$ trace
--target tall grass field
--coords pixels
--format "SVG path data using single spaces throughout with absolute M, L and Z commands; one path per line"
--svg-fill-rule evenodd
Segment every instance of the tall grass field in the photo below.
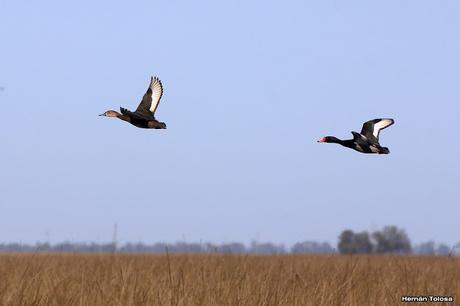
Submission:
M 454 296 L 455 303 L 436 303 L 432 305 L 455 305 L 460 297 L 460 259 L 453 257 L 373 256 L 350 256 L 328 255 L 323 256 L 301 255 L 259 256 L 252 255 L 186 254 L 181 255 L 99 254 L 0 254 L 0 305 L 235 305 L 400 305 L 402 295 L 418 296 L 423 295 Z M 407 303 L 414 306 L 418 303 Z

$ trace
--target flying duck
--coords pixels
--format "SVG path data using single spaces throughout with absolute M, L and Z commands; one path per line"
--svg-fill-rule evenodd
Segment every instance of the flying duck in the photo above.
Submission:
M 109 110 L 98 116 L 116 117 L 120 119 L 128 122 L 135 126 L 140 128 L 157 129 L 166 129 L 166 124 L 157 120 L 154 115 L 156 110 L 158 106 L 163 93 L 163 87 L 161 81 L 156 77 L 151 77 L 151 81 L 149 86 L 140 103 L 135 112 L 132 112 L 124 108 L 120 108 L 121 114 L 113 110 Z
M 379 143 L 379 134 L 381 130 L 395 123 L 393 119 L 384 118 L 382 119 L 375 119 L 365 122 L 360 133 L 352 131 L 353 139 L 346 140 L 342 140 L 337 138 L 333 136 L 327 136 L 322 138 L 317 142 L 336 143 L 346 147 L 350 148 L 362 153 L 368 153 L 387 154 L 391 153 L 387 147 L 382 147 Z

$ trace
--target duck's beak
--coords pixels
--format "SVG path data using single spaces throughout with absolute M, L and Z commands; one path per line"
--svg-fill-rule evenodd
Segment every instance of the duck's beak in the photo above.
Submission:
M 101 114 L 98 116 L 105 116 L 105 113 Z

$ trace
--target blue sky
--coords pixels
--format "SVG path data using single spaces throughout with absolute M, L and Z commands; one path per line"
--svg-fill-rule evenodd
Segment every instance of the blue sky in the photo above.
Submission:
M 373 230 L 392 224 L 405 228 L 414 243 L 431 239 L 452 244 L 459 240 L 459 138 L 455 135 L 460 106 L 460 44 L 458 39 L 460 3 L 453 1 L 344 1 L 129 1 L 46 1 L 4 0 L 0 2 L 0 87 L 2 149 L 0 155 L 0 241 L 110 241 L 114 222 L 118 224 L 120 241 L 205 241 L 220 242 L 261 240 L 289 244 L 302 240 L 326 240 L 334 244 L 342 229 Z M 161 77 L 165 90 L 156 118 L 167 123 L 168 130 L 141 130 L 121 121 L 96 116 L 108 109 L 136 109 L 152 74 Z M 390 148 L 391 155 L 365 155 L 334 145 L 319 144 L 315 141 L 326 134 L 348 139 L 352 130 L 359 131 L 364 121 L 380 117 L 393 117 L 397 123 L 381 133 L 381 144 Z

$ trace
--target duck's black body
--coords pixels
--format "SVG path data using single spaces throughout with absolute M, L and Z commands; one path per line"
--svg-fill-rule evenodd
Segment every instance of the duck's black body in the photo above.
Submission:
M 333 136 L 328 136 L 324 137 L 317 142 L 336 143 L 346 147 L 350 148 L 362 153 L 389 154 L 390 152 L 387 147 L 382 147 L 379 143 L 379 134 L 381 130 L 393 124 L 395 120 L 391 119 L 374 119 L 364 123 L 362 128 L 361 133 L 353 132 L 353 139 L 346 140 L 342 140 L 337 138 Z
M 166 124 L 162 122 L 157 121 L 152 114 L 149 118 L 149 116 L 145 116 L 141 114 L 134 112 L 132 112 L 126 109 L 122 108 L 120 108 L 121 113 L 129 118 L 127 121 L 131 123 L 133 125 L 140 128 L 152 129 L 164 129 L 166 128 Z

